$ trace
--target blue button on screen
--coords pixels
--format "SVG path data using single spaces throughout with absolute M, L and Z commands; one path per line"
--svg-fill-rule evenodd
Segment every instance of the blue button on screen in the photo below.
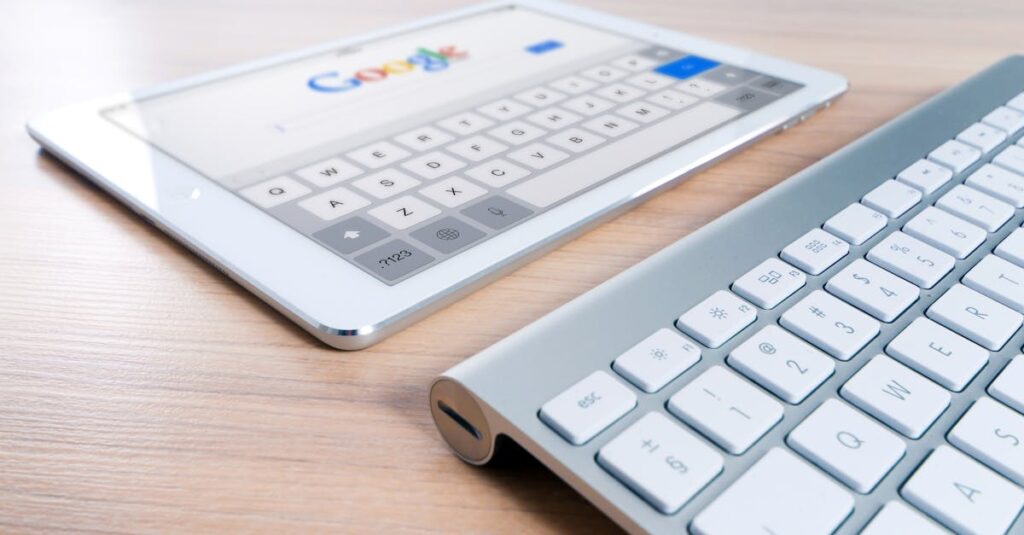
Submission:
M 535 54 L 542 54 L 562 47 L 564 45 L 560 41 L 554 40 L 549 40 L 531 45 L 526 47 L 526 51 Z
M 685 79 L 718 66 L 719 63 L 699 56 L 691 55 L 655 68 L 655 72 L 675 78 L 680 79 Z

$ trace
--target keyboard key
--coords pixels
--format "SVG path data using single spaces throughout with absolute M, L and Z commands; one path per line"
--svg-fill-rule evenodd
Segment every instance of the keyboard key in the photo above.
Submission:
M 726 86 L 701 78 L 691 78 L 675 86 L 680 90 L 695 96 L 704 98 L 713 96 L 725 90 Z
M 439 152 L 432 152 L 421 156 L 413 158 L 403 163 L 402 167 L 426 179 L 431 180 L 448 174 L 466 166 L 465 163 L 449 155 Z
M 953 269 L 955 262 L 953 257 L 902 232 L 897 231 L 892 233 L 868 251 L 867 257 L 871 262 L 923 288 L 931 288 Z
M 630 55 L 611 62 L 613 66 L 633 72 L 640 72 L 648 70 L 656 66 L 657 62 L 651 59 L 636 55 Z
M 919 512 L 898 500 L 893 500 L 888 502 L 859 535 L 885 535 L 902 534 L 925 535 L 948 535 L 947 531 L 937 526 Z
M 959 259 L 965 258 L 985 241 L 988 236 L 985 230 L 973 224 L 967 222 L 942 210 L 929 206 L 916 215 L 903 227 L 903 231 Z
M 440 121 L 436 124 L 456 134 L 467 135 L 475 133 L 483 129 L 494 125 L 494 121 L 483 117 L 477 114 L 469 112 L 464 112 Z
M 585 77 L 601 83 L 606 83 L 615 81 L 627 76 L 628 72 L 624 70 L 605 65 L 602 65 L 585 70 L 579 73 Z
M 849 244 L 821 229 L 816 227 L 783 249 L 781 253 L 781 257 L 798 268 L 813 275 L 817 275 L 823 272 L 849 253 Z
M 727 291 L 719 290 L 679 317 L 676 323 L 678 328 L 699 342 L 711 348 L 717 348 L 730 339 L 756 320 L 757 314 L 753 306 Z
M 481 161 L 497 154 L 509 148 L 503 144 L 486 137 L 477 135 L 454 143 L 446 147 L 448 151 L 471 161 Z
M 989 394 L 1011 407 L 1015 409 L 1018 413 L 1024 414 L 1024 358 L 1019 355 L 1009 362 L 989 388 Z
M 539 413 L 539 418 L 573 445 L 580 445 L 588 441 L 634 408 L 637 403 L 636 395 L 625 386 L 604 371 L 595 371 L 543 405 Z
M 405 146 L 417 151 L 422 151 L 438 147 L 452 140 L 452 136 L 436 128 L 429 126 L 424 126 L 395 137 L 394 140 Z
M 401 160 L 409 156 L 409 152 L 391 143 L 382 141 L 361 148 L 346 154 L 348 158 L 370 169 L 377 169 L 391 164 Z
M 439 220 L 422 227 L 410 233 L 411 237 L 439 252 L 445 254 L 451 254 L 472 244 L 484 238 L 485 234 L 479 230 L 454 217 L 444 217 Z
M 938 200 L 935 205 L 991 232 L 995 232 L 1013 216 L 1014 208 L 1010 205 L 991 196 L 969 187 L 961 185 L 957 185 Z
M 356 257 L 355 262 L 387 281 L 395 281 L 433 262 L 435 258 L 402 240 L 393 240 L 374 248 Z
M 916 205 L 922 199 L 922 193 L 915 188 L 894 180 L 887 180 L 878 186 L 862 198 L 861 202 L 891 218 L 897 218 Z
M 520 145 L 537 138 L 547 133 L 547 131 L 539 127 L 520 121 L 512 121 L 489 131 L 488 133 L 499 140 L 512 145 Z
M 1024 416 L 987 397 L 982 397 L 976 401 L 950 432 L 948 436 L 949 442 L 961 450 L 1020 485 L 1024 485 L 1024 426 Z
M 699 431 L 728 452 L 737 455 L 744 452 L 777 423 L 782 419 L 783 413 L 782 405 L 734 374 L 719 365 L 707 370 L 670 398 L 668 404 L 669 411 Z
M 995 248 L 994 253 L 1000 257 L 1010 261 L 1019 266 L 1024 267 L 1024 229 L 1017 228 L 1009 235 Z
M 975 376 L 988 362 L 989 354 L 986 350 L 953 332 L 924 317 L 918 317 L 886 346 L 886 352 L 891 356 L 946 388 L 958 392 L 963 390 Z
M 316 239 L 333 250 L 343 254 L 350 254 L 389 237 L 389 233 L 361 217 L 352 217 L 312 234 Z
M 310 188 L 287 176 L 280 176 L 245 188 L 239 191 L 241 195 L 261 208 L 270 208 L 299 198 L 311 192 Z
M 649 96 L 648 101 L 660 106 L 673 110 L 679 110 L 685 108 L 698 102 L 699 99 L 691 95 L 668 89 Z
M 914 187 L 921 191 L 924 195 L 928 195 L 936 191 L 947 183 L 952 178 L 953 174 L 949 169 L 926 159 L 921 159 L 916 162 L 905 169 L 898 174 L 897 180 Z
M 880 320 L 891 323 L 920 297 L 920 291 L 917 287 L 862 259 L 856 259 L 828 281 L 825 287 L 829 292 Z
M 833 361 L 824 354 L 776 325 L 770 323 L 740 345 L 732 350 L 727 359 L 729 365 L 788 403 L 797 405 L 834 373 L 835 366 Z
M 465 172 L 466 175 L 484 184 L 495 188 L 499 188 L 517 181 L 529 175 L 529 171 L 502 159 L 496 159 L 473 168 Z
M 388 169 L 380 172 L 374 173 L 351 183 L 351 185 L 376 198 L 381 199 L 387 199 L 414 187 L 418 186 L 421 182 L 402 172 L 392 169 Z
M 657 331 L 622 354 L 614 360 L 612 366 L 615 371 L 642 390 L 648 393 L 656 392 L 698 362 L 701 357 L 701 351 L 699 347 L 671 329 L 664 328 Z
M 654 72 L 645 72 L 626 79 L 626 82 L 646 90 L 654 90 L 663 89 L 674 84 L 677 80 L 673 78 L 661 75 Z
M 827 220 L 823 226 L 824 230 L 854 245 L 859 245 L 865 242 L 884 228 L 888 222 L 886 216 L 856 201 Z
M 581 120 L 581 116 L 567 111 L 561 108 L 554 107 L 531 114 L 526 117 L 527 120 L 541 127 L 556 130 L 575 123 Z
M 570 128 L 551 137 L 546 139 L 547 142 L 558 147 L 572 152 L 579 153 L 587 151 L 605 142 L 605 139 L 598 135 L 578 128 Z
M 742 276 L 733 283 L 732 288 L 737 294 L 763 309 L 772 309 L 806 284 L 806 275 L 802 272 L 777 258 L 773 257 L 766 260 L 753 269 Z
M 322 162 L 300 169 L 295 172 L 299 177 L 310 183 L 322 188 L 328 187 L 348 179 L 359 175 L 362 171 L 357 167 L 338 158 L 331 158 Z
M 877 355 L 842 386 L 840 394 L 855 405 L 909 438 L 919 438 L 946 409 L 949 405 L 951 397 L 947 391 L 906 367 L 884 355 Z
M 528 104 L 539 107 L 547 106 L 563 100 L 567 98 L 565 94 L 543 87 L 537 87 L 518 94 L 514 97 Z
M 1018 145 L 1009 147 L 1005 149 L 993 159 L 994 163 L 998 164 L 1018 174 L 1024 174 L 1024 147 Z
M 962 278 L 963 284 L 1011 308 L 1024 314 L 1024 269 L 994 255 L 987 255 Z
M 949 167 L 956 173 L 960 173 L 972 165 L 981 158 L 981 151 L 971 146 L 956 140 L 949 140 L 935 149 L 928 155 L 928 159 Z
M 511 159 L 535 169 L 544 169 L 553 165 L 569 157 L 568 154 L 540 143 L 535 143 L 509 153 L 508 156 Z
M 598 86 L 598 84 L 590 80 L 576 76 L 570 76 L 558 80 L 551 83 L 550 86 L 558 90 L 566 93 L 575 95 L 583 93 Z
M 486 193 L 487 190 L 457 176 L 453 176 L 441 180 L 419 190 L 419 193 L 425 197 L 437 203 L 450 208 L 459 206 L 471 200 L 478 198 Z
M 999 351 L 1018 329 L 1024 321 L 1024 316 L 977 292 L 960 283 L 952 287 L 927 309 L 928 317 L 991 351 Z
M 962 142 L 973 146 L 984 153 L 990 152 L 1000 144 L 1007 139 L 1007 134 L 1001 130 L 983 123 L 975 123 L 958 134 L 956 139 Z
M 816 290 L 805 297 L 781 316 L 780 321 L 782 326 L 839 360 L 849 360 L 879 333 L 880 327 L 877 321 L 847 304 L 821 290 Z
M 1024 177 L 991 164 L 985 164 L 983 167 L 971 174 L 965 182 L 966 185 L 979 190 L 1010 204 L 1016 208 L 1024 207 Z
M 1022 112 L 1024 114 L 1024 92 L 1022 92 L 1008 102 L 1006 106 Z
M 691 529 L 696 535 L 744 534 L 827 534 L 835 532 L 853 510 L 854 502 L 852 495 L 819 471 L 811 467 L 783 448 L 777 447 L 772 449 L 692 520 Z
M 942 523 L 948 528 L 958 533 L 1001 534 L 1006 532 L 1024 506 L 1024 492 L 1005 479 L 949 446 L 942 445 L 935 449 L 901 489 L 902 496 L 908 501 Z
M 1004 106 L 1000 106 L 991 112 L 982 119 L 982 122 L 995 127 L 1006 132 L 1011 135 L 1024 127 L 1024 112 L 1020 111 Z
M 887 429 L 836 399 L 832 398 L 827 400 L 788 435 L 787 442 L 796 451 L 856 491 L 863 494 L 870 492 L 905 454 L 906 446 L 903 440 Z
M 585 95 L 570 100 L 563 103 L 564 107 L 570 110 L 584 115 L 591 116 L 599 114 L 611 109 L 614 105 L 612 102 L 589 95 Z
M 646 93 L 639 88 L 628 85 L 619 83 L 603 87 L 595 91 L 594 94 L 600 97 L 619 103 L 625 103 L 641 97 Z
M 668 111 L 662 108 L 646 102 L 638 101 L 624 106 L 616 110 L 616 113 L 629 119 L 644 123 L 650 123 L 668 115 Z
M 371 209 L 367 213 L 394 228 L 402 230 L 423 222 L 441 213 L 439 209 L 418 198 L 410 196 L 404 196 Z
M 494 230 L 499 230 L 507 227 L 531 215 L 532 211 L 502 196 L 493 196 L 462 210 L 461 213 Z
M 722 456 L 679 425 L 660 413 L 651 411 L 599 450 L 596 460 L 600 465 L 662 513 L 671 515 L 698 493 L 722 471 L 723 461 Z
M 617 137 L 625 134 L 635 129 L 638 125 L 621 117 L 605 114 L 583 123 L 584 127 L 600 134 L 612 137 Z
M 478 108 L 477 112 L 499 121 L 503 121 L 517 117 L 534 109 L 524 104 L 508 99 L 503 99 Z
M 298 202 L 299 206 L 323 220 L 328 221 L 334 220 L 369 205 L 370 201 L 344 187 L 339 187 L 310 197 Z

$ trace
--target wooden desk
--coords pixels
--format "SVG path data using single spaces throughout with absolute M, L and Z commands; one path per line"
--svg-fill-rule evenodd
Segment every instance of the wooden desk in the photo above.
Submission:
M 774 137 L 584 236 L 368 351 L 347 354 L 328 349 L 61 165 L 39 153 L 22 128 L 29 116 L 67 102 L 163 82 L 210 69 L 418 18 L 464 3 L 449 0 L 348 2 L 317 0 L 266 2 L 143 2 L 49 0 L 0 3 L 0 371 L 0 531 L 341 531 L 424 530 L 489 532 L 612 530 L 612 524 L 552 475 L 526 456 L 499 468 L 476 469 L 457 461 L 436 433 L 426 406 L 427 386 L 436 375 L 933 94 L 1019 48 L 1024 4 L 1004 1 L 854 2 L 724 0 L 591 2 L 594 7 L 845 73 L 853 89 L 835 108 L 782 136 Z

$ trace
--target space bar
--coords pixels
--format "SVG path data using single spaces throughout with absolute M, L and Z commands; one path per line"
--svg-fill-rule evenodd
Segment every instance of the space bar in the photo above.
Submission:
M 508 189 L 506 193 L 539 207 L 546 207 L 628 168 L 646 159 L 665 151 L 738 115 L 740 111 L 712 102 L 707 102 L 600 148 L 594 152 L 572 161 L 562 166 Z

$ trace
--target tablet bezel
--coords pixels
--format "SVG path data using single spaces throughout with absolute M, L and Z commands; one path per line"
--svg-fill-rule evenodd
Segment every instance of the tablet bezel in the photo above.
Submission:
M 846 79 L 831 73 L 576 6 L 532 0 L 492 2 L 291 53 L 287 53 L 144 90 L 66 107 L 33 120 L 28 126 L 30 134 L 46 148 L 143 216 L 328 344 L 341 349 L 359 349 L 372 343 L 518 264 L 525 256 L 556 244 L 587 225 L 598 222 L 697 169 L 835 99 L 847 89 Z M 511 5 L 537 10 L 801 83 L 806 87 L 615 178 L 393 286 L 386 285 L 300 233 L 101 116 L 101 111 L 114 105 L 249 72 L 332 50 Z

